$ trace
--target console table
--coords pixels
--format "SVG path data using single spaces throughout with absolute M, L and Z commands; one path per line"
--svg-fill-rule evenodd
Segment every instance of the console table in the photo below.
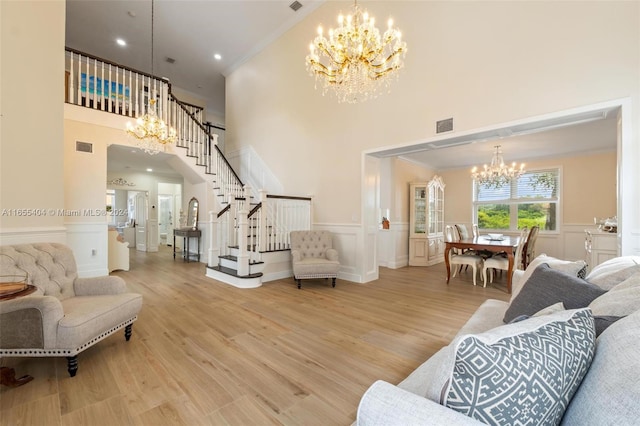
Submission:
M 200 245 L 201 231 L 197 229 L 188 228 L 184 229 L 174 229 L 173 244 L 173 258 L 176 259 L 176 237 L 183 237 L 182 252 L 182 256 L 184 261 L 189 262 L 191 258 L 197 259 L 198 263 L 200 260 Z M 191 253 L 189 249 L 190 245 L 190 240 L 194 237 L 197 241 L 196 245 L 197 251 L 196 253 Z

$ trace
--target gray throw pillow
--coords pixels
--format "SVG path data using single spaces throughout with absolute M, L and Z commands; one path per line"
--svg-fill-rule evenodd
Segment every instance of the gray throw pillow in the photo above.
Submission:
M 550 268 L 548 264 L 542 264 L 535 269 L 517 296 L 512 301 L 505 314 L 503 321 L 507 324 L 517 317 L 523 315 L 532 315 L 544 308 L 559 302 L 563 303 L 566 309 L 576 309 L 586 307 L 596 298 L 607 291 L 575 276 Z
M 449 379 L 444 386 L 440 403 L 486 424 L 499 425 L 555 425 L 559 423 L 569 402 L 589 369 L 595 350 L 595 338 L 593 318 L 589 309 L 563 311 L 526 320 L 516 324 L 507 325 L 479 335 L 465 335 L 452 343 L 455 356 L 453 368 Z

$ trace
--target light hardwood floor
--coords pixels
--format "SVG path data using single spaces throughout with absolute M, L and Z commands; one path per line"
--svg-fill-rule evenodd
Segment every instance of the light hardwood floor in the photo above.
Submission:
M 131 252 L 131 271 L 113 273 L 125 279 L 131 291 L 143 294 L 143 306 L 129 343 L 121 331 L 80 354 L 78 376 L 69 378 L 64 358 L 4 358 L 1 365 L 15 367 L 18 375 L 31 374 L 36 379 L 21 387 L 0 389 L 0 425 L 347 425 L 355 420 L 357 405 L 364 391 L 378 378 L 396 384 L 450 340 L 475 310 L 486 298 L 508 299 L 503 279 L 485 288 L 472 286 L 470 273 L 455 277 L 447 287 L 444 264 L 431 267 L 380 268 L 380 280 L 360 285 L 338 279 L 336 289 L 323 280 L 305 280 L 298 291 L 292 278 L 270 282 L 257 289 L 238 289 L 204 277 L 205 264 L 174 261 L 167 247 L 156 253 Z

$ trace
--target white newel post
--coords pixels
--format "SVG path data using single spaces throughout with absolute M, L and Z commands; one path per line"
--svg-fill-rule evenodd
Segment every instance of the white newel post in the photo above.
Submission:
M 210 233 L 209 237 L 210 245 L 209 243 L 208 262 L 208 266 L 213 267 L 217 265 L 219 261 L 218 258 L 220 254 L 220 248 L 219 248 L 217 235 L 219 231 L 218 230 L 219 223 L 217 217 L 217 213 L 211 210 L 209 213 L 210 218 L 209 223 L 210 228 L 209 233 Z
M 248 241 L 248 219 L 250 194 L 250 190 L 249 186 L 245 185 L 244 190 L 244 195 L 245 201 L 241 203 L 241 207 L 238 212 L 238 247 L 239 247 L 237 263 L 239 276 L 245 276 L 249 274 L 249 264 Z
M 237 202 L 234 195 L 228 195 L 228 201 L 230 208 L 227 214 L 228 216 L 226 234 L 227 232 L 227 243 L 230 247 L 236 245 L 236 242 L 235 221 L 237 217 Z M 224 251 L 228 254 L 228 248 Z
M 263 189 L 259 189 L 259 201 L 261 204 L 261 213 L 259 216 L 258 230 L 259 236 L 259 252 L 263 252 L 267 251 L 267 215 L 268 209 L 267 202 L 267 191 Z

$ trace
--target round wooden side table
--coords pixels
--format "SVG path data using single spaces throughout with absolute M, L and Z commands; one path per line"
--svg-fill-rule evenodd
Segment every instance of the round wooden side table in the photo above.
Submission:
M 0 301 L 10 300 L 28 295 L 36 291 L 37 287 L 35 286 L 23 283 L 15 283 L 0 283 Z M 15 387 L 23 385 L 33 380 L 33 376 L 27 375 L 17 378 L 15 376 L 15 371 L 13 368 L 1 366 L 0 369 L 0 385 L 3 385 L 11 387 Z

